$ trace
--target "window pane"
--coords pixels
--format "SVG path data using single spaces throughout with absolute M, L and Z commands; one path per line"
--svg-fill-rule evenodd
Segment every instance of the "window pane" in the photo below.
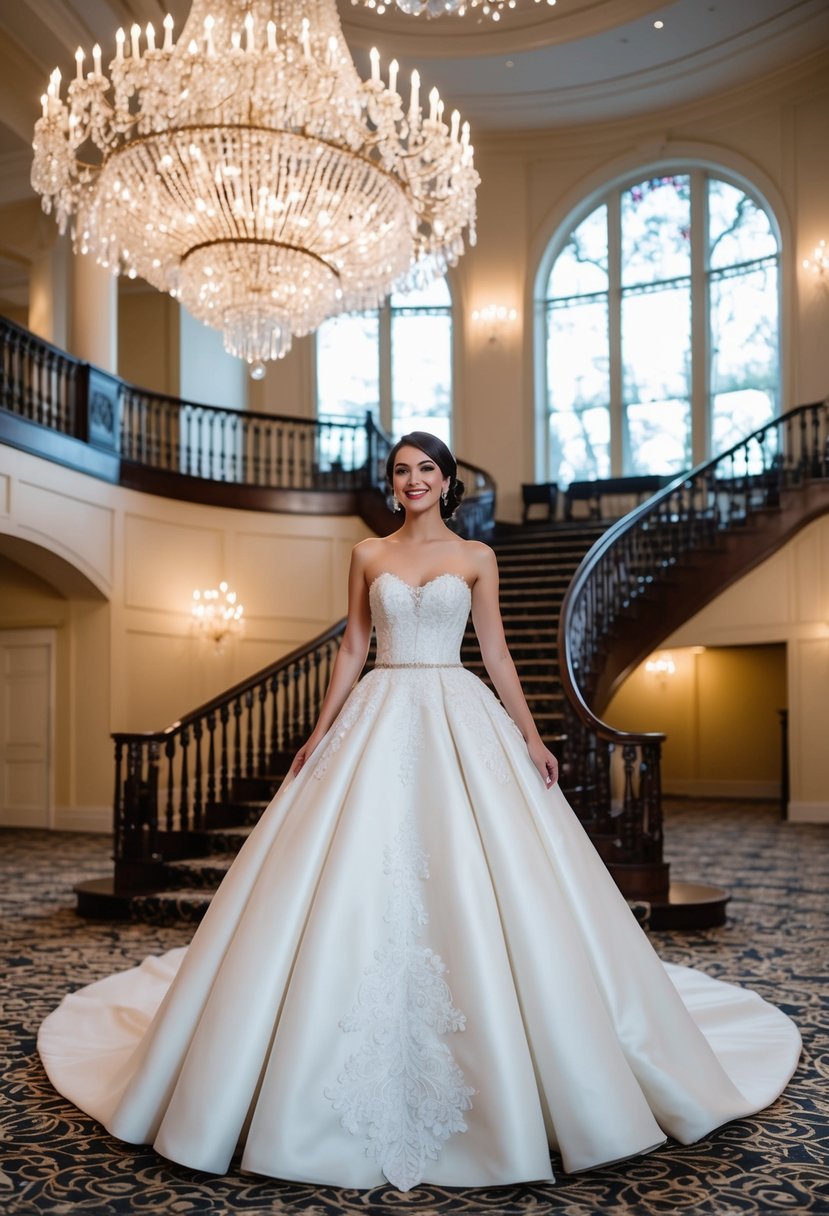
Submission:
M 379 411 L 378 314 L 374 313 L 340 316 L 327 321 L 317 330 L 316 337 L 317 412 L 319 419 L 348 417 L 362 420 L 369 409 L 377 419 Z M 323 430 L 320 435 L 319 465 L 323 469 L 343 459 L 343 434 L 338 431 Z M 347 444 L 349 462 L 358 465 L 366 459 L 364 430 L 355 434 L 356 447 Z
M 390 298 L 390 304 L 392 308 L 430 307 L 434 306 L 451 308 L 451 298 L 445 278 L 434 280 L 425 287 L 405 292 L 395 292 Z
M 778 341 L 778 279 L 776 261 L 756 266 L 742 272 L 712 276 L 710 290 L 712 348 L 711 369 L 712 417 L 712 454 L 722 452 L 776 415 L 779 377 Z
M 326 321 L 316 332 L 317 392 L 318 416 L 346 416 L 363 418 L 369 408 L 377 415 L 379 396 L 378 317 L 376 312 L 365 314 L 340 316 Z
M 406 315 L 392 313 L 392 370 L 393 434 L 395 438 L 411 430 L 425 430 L 437 435 L 447 443 L 451 443 L 451 367 L 452 325 L 450 316 L 425 313 Z
M 624 293 L 622 304 L 623 394 L 628 443 L 625 473 L 678 473 L 691 465 L 690 373 L 691 369 L 690 326 L 690 284 L 686 283 L 651 291 Z
M 688 275 L 690 268 L 690 181 L 687 175 L 673 175 L 647 180 L 621 192 L 622 257 L 622 282 L 624 286 L 659 282 Z
M 564 306 L 553 306 L 548 311 L 547 374 L 550 435 L 550 479 L 563 485 L 578 480 L 610 476 L 609 368 L 608 353 L 608 311 L 606 299 L 577 301 Z
M 607 206 L 603 204 L 584 220 L 571 235 L 555 262 L 548 283 L 548 298 L 564 298 L 607 291 L 608 282 Z
M 726 182 L 716 179 L 709 179 L 708 188 L 709 228 L 709 265 L 713 269 L 737 265 L 761 258 L 775 255 L 778 251 L 777 241 L 768 216 L 755 202 L 742 191 Z

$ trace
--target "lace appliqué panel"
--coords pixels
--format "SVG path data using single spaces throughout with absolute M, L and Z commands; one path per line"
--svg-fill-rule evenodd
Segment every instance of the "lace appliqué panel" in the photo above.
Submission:
M 414 670 L 394 673 L 397 683 L 397 695 L 404 699 L 404 703 L 396 708 L 395 753 L 399 757 L 398 774 L 401 785 L 408 786 L 422 764 L 425 739 L 425 718 L 429 715 L 439 715 L 441 711 L 439 692 L 439 684 L 433 671 Z
M 470 680 L 447 681 L 446 704 L 453 720 L 474 739 L 477 751 L 486 768 L 500 784 L 505 785 L 511 781 L 510 770 L 504 748 L 486 707 L 482 703 L 482 698 L 490 694 L 486 686 L 470 687 Z M 523 743 L 523 738 L 515 724 L 497 700 L 492 696 L 493 713 L 501 717 L 505 729 L 516 733 Z
M 352 692 L 330 730 L 328 739 L 312 772 L 313 777 L 320 780 L 325 776 L 332 759 L 340 749 L 348 733 L 360 718 L 372 716 L 375 712 L 381 692 L 380 684 L 366 676 Z
M 463 1112 L 470 1109 L 474 1090 L 465 1084 L 464 1074 L 440 1036 L 465 1029 L 465 1016 L 454 1006 L 441 957 L 418 942 L 422 929 L 428 922 L 419 883 L 429 877 L 428 858 L 419 843 L 412 815 L 404 820 L 395 843 L 384 851 L 384 870 L 392 882 L 386 918 L 390 935 L 364 974 L 353 1011 L 339 1023 L 344 1031 L 363 1031 L 363 1045 L 348 1059 L 336 1085 L 325 1092 L 349 1133 L 365 1135 L 366 1153 L 376 1161 L 392 1186 L 407 1191 L 420 1182 L 427 1159 L 437 1159 L 442 1144 L 453 1134 L 467 1130 Z

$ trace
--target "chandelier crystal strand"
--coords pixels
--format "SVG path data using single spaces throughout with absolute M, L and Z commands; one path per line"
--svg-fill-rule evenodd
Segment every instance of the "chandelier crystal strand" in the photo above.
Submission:
M 76 53 L 76 73 L 63 98 L 60 72 L 53 73 L 35 129 L 32 181 L 47 213 L 54 211 L 61 232 L 70 225 L 74 246 L 116 273 L 139 276 L 175 297 L 200 321 L 223 331 L 226 348 L 252 365 L 282 357 L 296 337 L 310 332 L 333 314 L 376 308 L 391 291 L 421 285 L 446 271 L 475 239 L 475 194 L 478 182 L 467 125 L 454 112 L 448 125 L 435 92 L 424 113 L 415 73 L 407 101 L 397 92 L 397 62 L 389 64 L 389 84 L 384 83 L 378 54 L 371 54 L 371 79 L 360 80 L 344 40 L 334 0 L 195 0 L 179 37 L 169 16 L 158 34 L 151 25 L 116 32 L 114 57 L 104 73 L 100 48 Z
M 451 15 L 462 18 L 467 16 L 479 22 L 486 18 L 498 23 L 502 16 L 519 7 L 519 0 L 351 0 L 352 6 L 356 7 L 360 6 L 368 8 L 381 15 L 390 9 L 396 8 L 410 16 L 423 16 L 428 19 Z M 535 0 L 535 4 L 554 7 L 557 0 Z

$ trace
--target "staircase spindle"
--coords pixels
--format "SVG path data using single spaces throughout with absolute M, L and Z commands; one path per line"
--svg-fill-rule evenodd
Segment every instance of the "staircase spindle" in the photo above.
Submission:
M 209 737 L 207 777 L 207 807 L 212 808 L 216 803 L 216 764 L 215 741 L 216 717 L 215 712 L 211 711 L 206 715 L 206 720 Z
M 180 787 L 179 820 L 178 827 L 180 831 L 187 831 L 191 828 L 190 816 L 189 763 L 188 759 L 189 753 L 190 734 L 187 726 L 183 726 L 179 736 L 181 758 L 180 763 Z
M 220 708 L 221 739 L 220 774 L 220 793 L 222 803 L 227 802 L 229 798 L 229 773 L 230 763 L 228 747 L 228 736 L 229 706 L 225 703 Z
M 254 766 L 254 747 L 255 741 L 254 718 L 254 701 L 253 690 L 249 689 L 244 693 L 245 717 L 246 721 L 245 730 L 245 776 L 253 776 Z
M 243 708 L 241 697 L 237 696 L 232 702 L 233 728 L 233 776 L 234 784 L 238 785 L 242 776 L 242 741 L 241 737 Z
M 165 754 L 167 758 L 167 791 L 165 813 L 165 830 L 171 833 L 174 829 L 174 819 L 175 815 L 174 806 L 174 761 L 176 746 L 176 737 L 173 733 L 169 733 L 166 740 L 165 749 Z
M 193 829 L 199 829 L 203 826 L 204 816 L 202 755 L 201 744 L 203 729 L 202 719 L 197 718 L 193 725 L 194 753 L 194 776 L 192 802 L 192 825 Z
M 256 694 L 258 702 L 258 724 L 256 758 L 256 774 L 261 775 L 266 773 L 267 751 L 267 684 L 264 680 L 256 687 Z

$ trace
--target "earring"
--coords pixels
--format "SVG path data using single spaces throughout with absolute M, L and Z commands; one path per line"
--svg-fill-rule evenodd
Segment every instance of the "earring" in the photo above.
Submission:
M 392 500 L 392 507 L 394 512 L 399 512 L 402 508 L 401 504 L 395 495 L 393 495 Z
M 442 491 L 441 496 L 442 501 L 445 506 L 448 502 L 449 492 L 448 487 Z

